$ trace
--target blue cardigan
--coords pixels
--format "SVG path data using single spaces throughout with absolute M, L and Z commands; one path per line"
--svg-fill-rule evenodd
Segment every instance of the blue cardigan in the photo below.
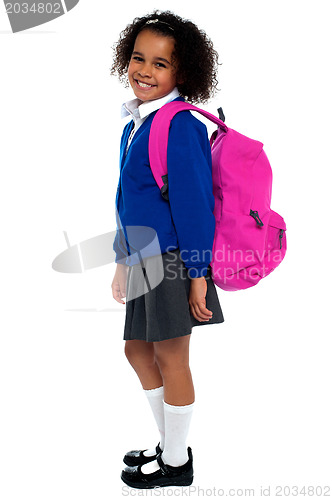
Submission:
M 211 260 L 215 228 L 214 207 L 214 198 L 212 188 L 212 178 L 211 151 L 206 126 L 188 111 L 182 111 L 173 118 L 170 129 L 167 156 L 169 201 L 163 198 L 153 176 L 149 163 L 148 147 L 149 133 L 155 111 L 150 114 L 136 132 L 126 154 L 127 141 L 135 122 L 130 121 L 123 130 L 120 147 L 120 174 L 116 197 L 116 209 L 117 231 L 113 247 L 116 254 L 115 262 L 122 262 L 131 265 L 138 262 L 136 250 L 143 247 L 142 230 L 138 231 L 134 240 L 132 230 L 129 238 L 125 227 L 134 226 L 144 226 L 155 231 L 158 237 L 161 253 L 179 248 L 181 256 L 190 278 L 205 276 Z M 133 240 L 137 242 L 136 249 Z

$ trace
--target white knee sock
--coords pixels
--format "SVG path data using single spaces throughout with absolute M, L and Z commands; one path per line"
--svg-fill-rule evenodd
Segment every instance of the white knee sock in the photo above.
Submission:
M 161 456 L 164 463 L 173 466 L 177 467 L 186 463 L 189 459 L 187 449 L 186 440 L 193 411 L 194 403 L 183 406 L 174 406 L 164 402 L 165 430 L 165 444 L 163 452 Z M 159 463 L 155 460 L 147 464 L 143 465 L 141 469 L 144 474 L 152 473 L 159 469 Z
M 157 388 L 149 390 L 144 390 L 149 402 L 156 422 L 160 433 L 160 443 L 159 445 L 162 450 L 164 449 L 165 433 L 164 408 L 164 387 L 162 386 Z M 156 454 L 156 448 L 152 448 L 145 451 L 144 455 L 149 457 Z
M 183 406 L 174 406 L 164 402 L 165 432 L 165 444 L 162 456 L 164 463 L 176 467 L 185 464 L 188 460 L 188 456 L 186 440 L 193 411 L 194 403 Z

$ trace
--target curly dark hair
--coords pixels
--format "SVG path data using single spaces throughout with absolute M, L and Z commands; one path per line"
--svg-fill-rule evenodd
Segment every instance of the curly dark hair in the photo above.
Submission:
M 127 71 L 137 35 L 143 29 L 147 29 L 167 37 L 172 37 L 175 41 L 175 48 L 172 60 L 177 62 L 177 79 L 182 82 L 177 85 L 180 95 L 192 103 L 203 103 L 216 94 L 217 88 L 218 55 L 206 33 L 198 28 L 193 22 L 182 18 L 169 11 L 161 11 L 155 10 L 151 14 L 135 19 L 121 32 L 118 42 L 113 46 L 114 56 L 113 64 L 111 68 L 111 75 L 117 75 L 123 84 L 128 87 Z M 157 19 L 159 22 L 145 24 L 149 21 Z

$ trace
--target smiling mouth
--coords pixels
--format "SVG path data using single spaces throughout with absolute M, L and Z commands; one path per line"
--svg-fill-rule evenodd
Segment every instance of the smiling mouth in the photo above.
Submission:
M 155 87 L 157 85 L 152 85 L 144 83 L 145 82 L 141 82 L 138 80 L 134 79 L 135 82 L 138 86 L 139 87 L 143 89 L 144 88 L 148 89 L 151 88 Z

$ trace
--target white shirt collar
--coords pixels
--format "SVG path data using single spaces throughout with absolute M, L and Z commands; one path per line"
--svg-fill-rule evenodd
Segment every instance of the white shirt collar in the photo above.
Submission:
M 151 113 L 157 110 L 167 103 L 171 101 L 180 96 L 180 95 L 178 90 L 176 86 L 170 93 L 165 96 L 158 99 L 143 102 L 137 98 L 126 102 L 122 105 L 121 112 L 121 116 L 124 117 L 131 115 L 135 122 L 138 120 L 142 120 L 148 116 Z

